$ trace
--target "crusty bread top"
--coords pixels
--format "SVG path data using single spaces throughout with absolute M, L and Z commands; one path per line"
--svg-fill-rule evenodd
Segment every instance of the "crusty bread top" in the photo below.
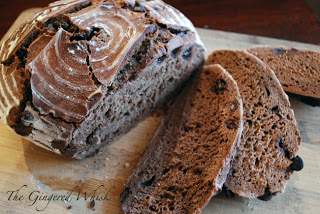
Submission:
M 207 59 L 207 64 L 221 64 L 230 73 L 237 83 L 243 101 L 244 117 L 244 127 L 242 137 L 239 148 L 225 185 L 232 191 L 240 195 L 252 198 L 262 196 L 267 192 L 271 194 L 283 191 L 287 181 L 292 173 L 292 169 L 289 167 L 299 147 L 301 139 L 294 116 L 293 110 L 290 108 L 290 104 L 288 99 L 273 71 L 257 58 L 248 52 L 242 51 L 221 50 L 213 52 Z
M 153 138 L 141 158 L 136 169 L 127 181 L 125 190 L 121 195 L 122 208 L 127 213 L 200 213 L 211 197 L 220 191 L 225 180 L 236 151 L 236 147 L 240 139 L 242 128 L 242 103 L 236 83 L 228 73 L 219 65 L 205 66 L 201 73 L 195 76 L 192 86 L 187 88 L 178 98 L 166 117 L 159 126 Z
M 248 49 L 248 53 L 249 52 L 256 56 L 269 66 L 274 71 L 282 86 L 285 91 L 296 94 L 315 98 L 320 99 L 320 53 L 308 50 L 299 50 L 292 48 L 288 49 L 281 47 L 254 47 Z

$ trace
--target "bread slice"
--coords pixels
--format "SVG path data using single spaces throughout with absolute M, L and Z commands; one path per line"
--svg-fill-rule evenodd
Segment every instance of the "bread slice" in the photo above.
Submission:
M 291 93 L 308 97 L 312 97 L 320 100 L 320 53 L 308 50 L 298 50 L 293 48 L 287 49 L 280 47 L 255 47 L 253 48 L 249 48 L 248 51 L 256 56 L 269 66 L 274 71 L 282 86 L 285 91 Z
M 159 126 L 153 138 L 141 158 L 135 170 L 128 180 L 124 191 L 121 196 L 122 209 L 127 213 L 200 213 L 211 197 L 220 191 L 228 173 L 241 135 L 242 127 L 242 103 L 236 83 L 232 78 L 220 65 L 207 66 L 194 78 L 194 82 L 180 95 L 166 117 Z
M 275 193 L 284 191 L 286 183 L 295 168 L 292 164 L 299 147 L 301 139 L 295 118 L 288 99 L 273 71 L 257 58 L 247 52 L 243 51 L 220 50 L 212 53 L 207 60 L 207 64 L 221 64 L 230 73 L 237 83 L 243 101 L 244 117 L 244 125 L 242 137 L 237 154 L 234 161 L 225 184 L 230 190 L 239 195 L 251 198 L 263 196 L 262 200 Z

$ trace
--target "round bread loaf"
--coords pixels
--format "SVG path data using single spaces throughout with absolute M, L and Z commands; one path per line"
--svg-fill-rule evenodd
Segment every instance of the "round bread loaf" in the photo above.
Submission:
M 146 117 L 170 98 L 190 75 L 196 69 L 204 62 L 204 48 L 191 22 L 177 10 L 159 0 L 144 1 L 120 0 L 116 1 L 106 0 L 73 0 L 55 2 L 37 14 L 13 33 L 1 46 L 0 92 L 0 117 L 14 131 L 40 146 L 68 157 L 82 158 L 90 154 L 129 130 L 134 124 Z

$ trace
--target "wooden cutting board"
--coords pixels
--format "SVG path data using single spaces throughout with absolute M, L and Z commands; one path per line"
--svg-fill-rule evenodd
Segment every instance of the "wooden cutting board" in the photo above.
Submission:
M 119 201 L 119 195 L 127 178 L 135 167 L 139 158 L 164 115 L 160 110 L 137 126 L 130 132 L 95 156 L 81 161 L 66 159 L 36 146 L 13 133 L 0 121 L 0 213 L 50 213 L 54 214 L 61 213 L 122 213 Z M 250 200 L 238 196 L 229 200 L 222 194 L 213 198 L 203 212 L 204 214 L 215 213 L 320 213 L 320 205 L 320 107 L 312 107 L 291 98 L 292 104 L 303 140 L 299 153 L 305 162 L 305 168 L 300 172 L 294 173 L 288 182 L 285 194 L 279 194 L 270 201 L 266 202 L 255 199 Z M 225 48 L 232 49 L 240 49 L 260 44 L 277 45 L 316 50 L 320 51 L 320 46 L 273 39 L 212 30 L 198 29 L 199 33 L 209 52 L 213 50 Z M 23 11 L 5 37 L 40 8 Z M 93 208 L 90 200 L 94 197 L 95 204 Z

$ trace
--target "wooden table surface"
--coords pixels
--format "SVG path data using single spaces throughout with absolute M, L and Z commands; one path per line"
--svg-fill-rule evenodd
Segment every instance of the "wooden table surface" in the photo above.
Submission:
M 37 213 L 55 214 L 62 213 L 77 214 L 81 213 L 122 214 L 120 207 L 119 196 L 127 178 L 135 167 L 145 147 L 149 142 L 164 114 L 160 111 L 145 120 L 116 142 L 107 147 L 98 154 L 81 161 L 66 159 L 48 151 L 42 149 L 14 134 L 0 121 L 0 213 L 14 214 Z M 320 134 L 319 130 L 320 124 L 320 107 L 312 107 L 291 98 L 291 104 L 294 110 L 303 141 L 298 154 L 304 159 L 305 167 L 301 172 L 294 173 L 289 181 L 284 194 L 279 194 L 271 200 L 266 202 L 255 199 L 249 199 L 237 196 L 229 200 L 222 193 L 213 198 L 204 210 L 203 214 L 223 213 L 236 214 L 240 213 L 255 214 L 267 213 L 272 214 L 289 214 L 293 213 L 312 214 L 319 214 L 320 206 L 320 179 Z M 254 36 L 203 29 L 197 29 L 208 53 L 216 49 L 243 49 L 258 44 L 279 45 L 320 51 L 320 46 Z M 12 27 L 10 32 L 32 15 L 37 9 L 24 11 Z M 106 199 L 96 201 L 93 209 L 91 203 L 91 196 L 86 200 L 85 196 L 96 190 L 100 198 L 107 194 Z M 68 200 L 53 200 L 49 202 L 45 197 L 58 196 L 70 196 Z M 17 197 L 10 197 L 11 191 L 16 193 Z
M 320 45 L 320 22 L 319 18 L 312 10 L 305 0 L 245 0 L 227 0 L 229 1 L 219 0 L 164 0 L 184 13 L 197 27 L 248 34 L 270 37 L 315 44 Z M 26 9 L 33 7 L 44 7 L 55 0 L 0 0 L 0 38 L 2 38 L 19 14 Z

